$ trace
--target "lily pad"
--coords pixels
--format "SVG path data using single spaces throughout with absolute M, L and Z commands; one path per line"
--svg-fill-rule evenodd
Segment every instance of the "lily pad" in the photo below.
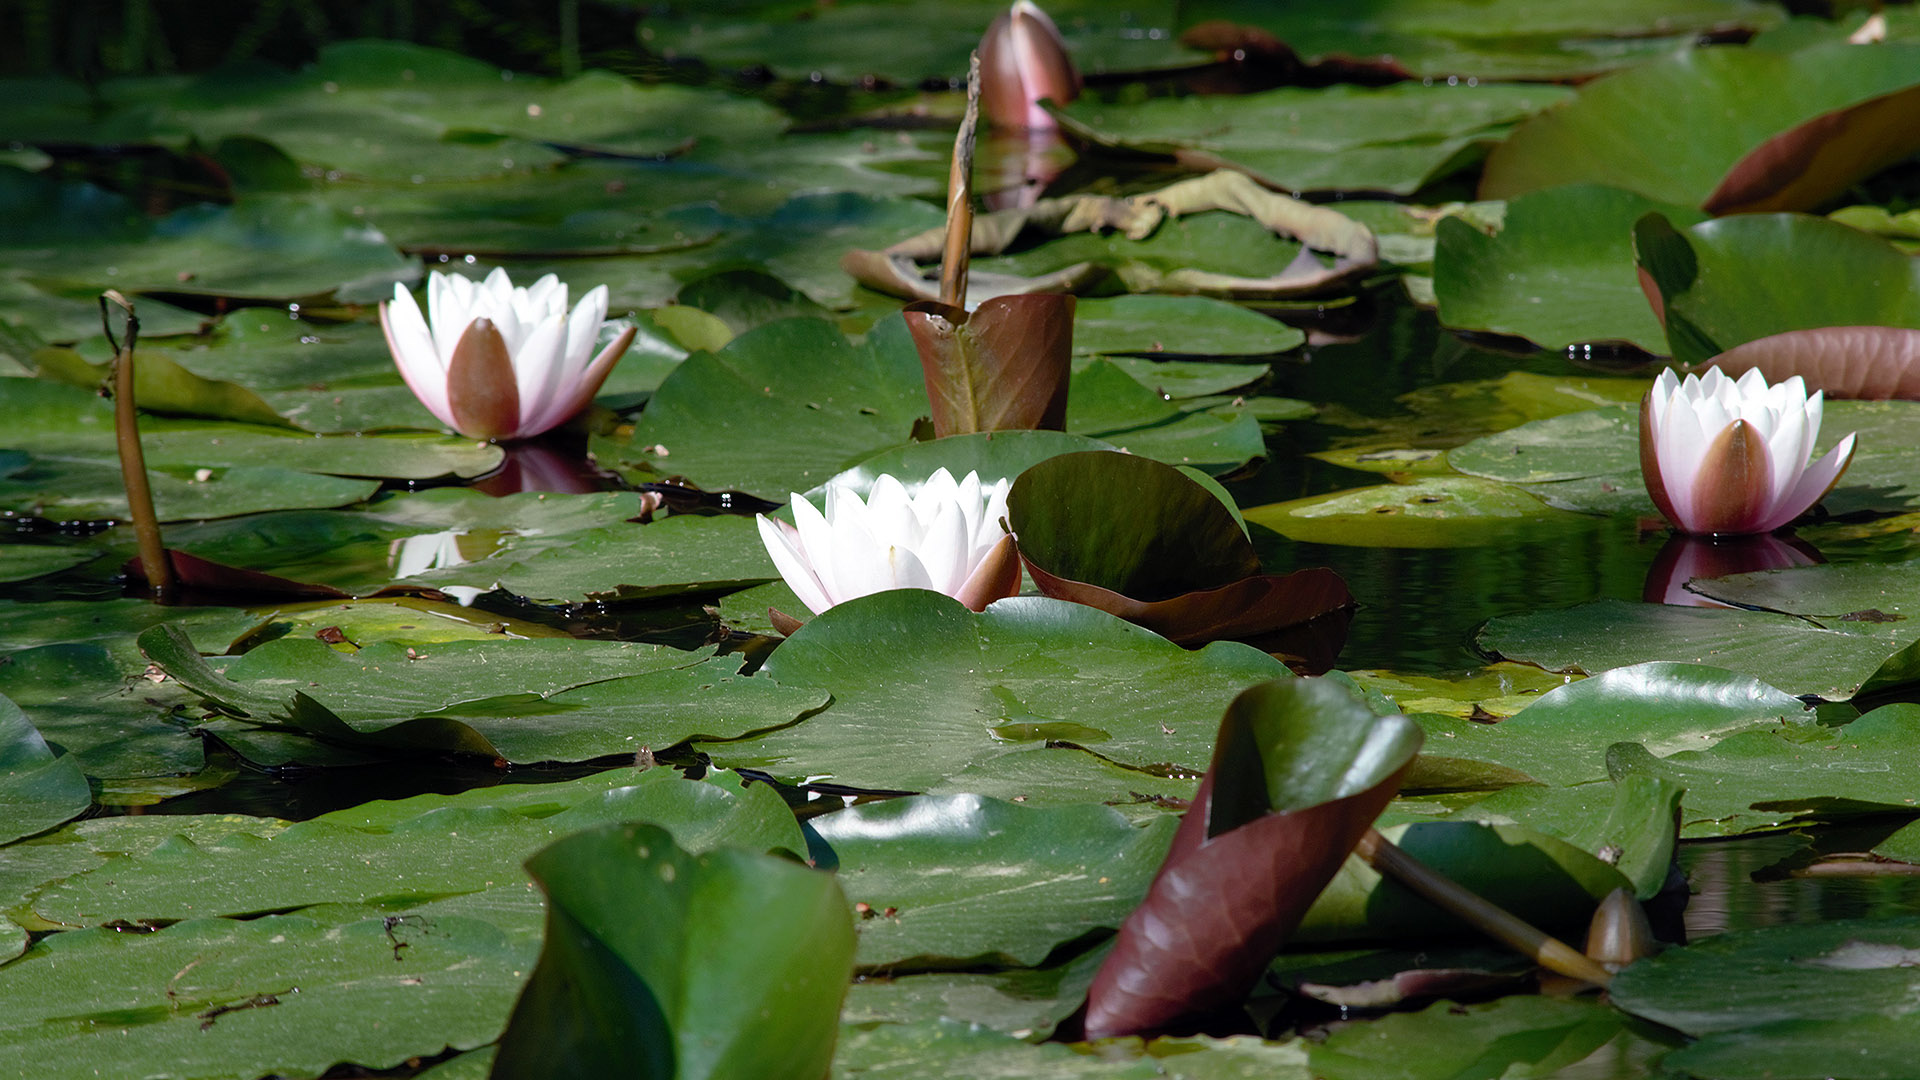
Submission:
M 1288 351 L 1305 342 L 1305 333 L 1269 317 L 1227 302 L 1206 297 L 1132 296 L 1080 299 L 1074 319 L 1073 347 L 1076 355 L 1130 353 L 1213 356 L 1263 355 Z
M 1253 94 L 1159 98 L 1125 106 L 1086 99 L 1060 112 L 1063 127 L 1077 137 L 1111 148 L 1173 156 L 1191 169 L 1230 167 L 1245 171 L 1261 183 L 1283 191 L 1332 190 L 1386 191 L 1405 196 L 1473 161 L 1477 148 L 1500 141 L 1514 123 L 1573 96 L 1563 88 L 1538 85 L 1425 85 L 1409 81 L 1380 89 L 1340 85 L 1319 89 L 1284 88 Z
M 20 707 L 4 696 L 0 696 L 0 844 L 54 827 L 86 810 L 92 804 L 92 792 L 76 760 L 70 755 L 56 757 Z
M 1676 53 L 1587 84 L 1573 101 L 1521 125 L 1489 157 L 1480 190 L 1481 198 L 1506 198 L 1563 183 L 1604 183 L 1634 191 L 1656 200 L 1723 213 L 1809 209 L 1845 191 L 1853 183 L 1920 148 L 1904 116 L 1914 105 L 1920 46 L 1890 44 L 1863 51 L 1842 41 L 1786 52 L 1761 49 L 1694 48 Z M 1771 92 L 1780 85 L 1794 85 L 1793 95 Z
M 1140 828 L 1110 808 L 1088 805 L 1039 807 L 968 795 L 910 797 L 852 807 L 810 820 L 809 826 L 828 848 L 843 889 L 860 907 L 858 964 L 894 972 L 928 966 L 1037 965 L 1059 945 L 1099 930 L 1116 928 L 1144 893 L 1172 835 L 1175 820 L 1163 815 Z M 961 860 L 978 871 L 957 876 L 952 869 Z
M 1593 782 L 1607 777 L 1607 749 L 1616 742 L 1637 742 L 1657 756 L 1707 747 L 1738 732 L 1807 725 L 1811 718 L 1803 702 L 1758 680 L 1712 667 L 1674 663 L 1650 663 L 1613 669 L 1550 691 L 1513 717 L 1496 724 L 1430 720 L 1427 724 L 1429 754 L 1489 761 L 1521 772 L 1544 784 L 1561 786 Z
M 517 559 L 511 548 L 494 557 L 421 574 L 418 579 L 437 587 L 457 585 L 484 590 L 498 587 L 523 598 L 545 604 L 651 599 L 695 592 L 718 592 L 758 583 L 777 576 L 751 517 L 675 515 L 643 525 L 622 522 L 566 534 L 561 543 L 545 544 Z
M 24 581 L 65 570 L 99 557 L 100 552 L 89 548 L 18 544 L 0 545 L 0 582 Z
M 319 738 L 368 749 L 464 751 L 519 762 L 587 759 L 669 746 L 698 734 L 728 737 L 784 724 L 824 703 L 824 694 L 737 675 L 740 660 L 652 645 L 553 639 L 522 641 L 454 641 L 416 650 L 393 641 L 371 645 L 348 656 L 310 638 L 271 641 L 215 669 L 194 652 L 184 636 L 163 625 L 142 637 L 142 649 L 181 682 L 255 724 L 291 727 Z
M 1521 195 L 1509 201 L 1503 225 L 1491 236 L 1458 216 L 1442 218 L 1435 227 L 1434 286 L 1441 321 L 1449 327 L 1521 336 L 1551 350 L 1579 343 L 1625 341 L 1655 354 L 1666 351 L 1665 331 L 1649 307 L 1633 266 L 1633 224 L 1645 214 L 1656 211 L 1685 227 L 1706 216 L 1679 206 L 1653 202 L 1633 192 L 1596 185 L 1570 184 Z
M 1703 364 L 1722 352 L 1760 338 L 1791 331 L 1825 327 L 1870 326 L 1920 329 L 1920 263 L 1884 240 L 1826 219 L 1794 214 L 1739 215 L 1678 230 L 1657 215 L 1644 218 L 1634 228 L 1634 245 L 1639 264 L 1657 291 L 1673 359 L 1684 364 Z
M 1637 604 L 1607 599 L 1569 609 L 1503 616 L 1490 621 L 1476 637 L 1476 643 L 1488 652 L 1553 670 L 1592 674 L 1656 660 L 1712 665 L 1758 678 L 1790 694 L 1844 701 L 1865 689 L 1910 681 L 1915 664 L 1908 651 L 1920 635 L 1903 624 L 1849 623 L 1832 628 L 1819 627 L 1799 618 L 1763 612 Z
M 778 1080 L 810 1080 L 825 1073 L 833 1053 L 839 1008 L 851 971 L 855 942 L 844 898 L 834 878 L 788 861 L 729 848 L 696 857 L 679 848 L 666 831 L 644 824 L 606 825 L 562 840 L 529 859 L 528 870 L 548 893 L 547 934 L 540 961 L 514 1009 L 490 1075 L 504 1080 L 565 1075 L 700 1079 L 755 1076 Z
M 452 796 L 423 795 L 393 803 L 373 803 L 292 825 L 264 839 L 251 830 L 222 835 L 175 836 L 138 855 L 117 857 L 41 891 L 30 901 L 33 914 L 49 925 L 66 927 L 218 916 L 242 916 L 334 903 L 400 907 L 525 881 L 519 864 L 535 851 L 572 832 L 606 823 L 645 820 L 668 831 L 690 850 L 708 850 L 729 843 L 756 850 L 804 851 L 804 842 L 783 802 L 766 786 L 682 780 L 671 768 L 614 770 L 567 783 L 483 788 Z
M 1620 1008 L 1699 1037 L 1699 1041 L 1669 1056 L 1666 1061 L 1695 1075 L 1736 1078 L 1894 1077 L 1908 1070 L 1920 1043 L 1907 1019 L 1916 979 L 1913 957 L 1920 946 L 1920 920 L 1910 917 L 1840 920 L 1728 932 L 1687 948 L 1672 950 L 1628 968 L 1615 982 L 1611 997 Z
M 317 1075 L 342 1062 L 380 1070 L 453 1048 L 473 1048 L 497 1038 L 519 982 L 531 968 L 538 948 L 538 904 L 524 902 L 516 922 L 504 919 L 498 909 L 471 913 L 457 900 L 390 913 L 366 908 L 333 908 L 302 915 L 270 915 L 251 921 L 195 919 L 150 934 L 128 935 L 104 927 L 50 935 L 4 969 L 0 986 L 17 1007 L 9 1012 L 0 1044 L 0 1069 L 51 1078 L 92 1076 L 101 1071 L 145 1072 L 161 1059 L 176 1076 Z
M 1900 778 L 1920 757 L 1912 736 L 1920 709 L 1907 703 L 1878 708 L 1828 734 L 1788 733 L 1747 733 L 1731 736 L 1706 750 L 1685 752 L 1657 759 L 1636 744 L 1617 745 L 1609 754 L 1609 769 L 1618 776 L 1645 775 L 1664 779 L 1688 789 L 1683 808 L 1683 836 L 1722 836 L 1774 828 L 1798 820 L 1832 820 L 1878 813 L 1914 812 L 1919 803 Z
M 1469 1075 L 1536 1077 L 1581 1074 L 1587 1061 L 1607 1075 L 1651 1075 L 1671 1043 L 1600 1002 L 1587 999 L 1515 995 L 1492 1002 L 1464 1005 L 1443 1001 L 1418 1012 L 1394 1014 L 1369 1023 L 1345 1026 L 1308 1051 L 1313 1075 L 1331 1080 L 1372 1080 L 1385 1075 L 1407 1080 L 1448 1080 Z M 1419 1053 L 1410 1055 L 1407 1047 L 1420 1047 Z
M 1469 547 L 1538 540 L 1580 532 L 1592 523 L 1554 509 L 1524 491 L 1472 477 L 1433 476 L 1417 478 L 1408 483 L 1383 485 L 1249 508 L 1243 512 L 1247 520 L 1295 540 L 1313 543 L 1397 547 Z
M 1191 653 L 1115 617 L 1075 604 L 1041 598 L 1002 599 L 977 616 L 950 599 L 921 590 L 893 590 L 844 603 L 815 618 L 771 655 L 763 672 L 788 687 L 832 692 L 832 705 L 791 728 L 737 742 L 700 744 L 722 766 L 760 768 L 784 779 L 829 779 L 836 783 L 885 790 L 923 790 L 970 767 L 990 768 L 993 762 L 1036 742 L 1077 744 L 1122 765 L 1157 773 L 1182 772 L 1196 776 L 1211 750 L 1217 714 L 1239 689 L 1286 673 L 1279 661 L 1244 645 L 1220 642 Z M 1073 802 L 1128 796 L 1114 781 L 1089 768 L 1086 787 Z M 880 647 L 909 634 L 917 645 L 910 653 Z M 911 737 L 917 752 L 904 756 L 895 749 L 902 737 Z M 1072 650 L 1054 650 L 1048 643 L 1070 641 Z M 843 662 L 849 654 L 864 658 L 856 667 Z

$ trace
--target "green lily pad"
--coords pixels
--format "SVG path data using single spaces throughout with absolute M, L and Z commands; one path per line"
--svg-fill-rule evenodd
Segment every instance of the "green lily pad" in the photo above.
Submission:
M 615 770 L 564 783 L 483 788 L 452 796 L 424 795 L 393 803 L 372 803 L 290 826 L 265 839 L 248 830 L 219 836 L 175 836 L 139 855 L 118 857 L 39 892 L 31 901 L 32 912 L 48 925 L 74 927 L 114 922 L 250 915 L 332 903 L 400 907 L 525 881 L 520 862 L 558 838 L 603 823 L 644 820 L 666 829 L 691 850 L 709 850 L 727 843 L 758 850 L 804 851 L 804 842 L 785 804 L 765 785 L 685 781 L 668 768 L 645 771 Z
M 1459 217 L 1443 217 L 1435 228 L 1434 285 L 1441 321 L 1449 327 L 1521 336 L 1549 350 L 1584 342 L 1625 341 L 1655 354 L 1666 350 L 1666 335 L 1640 287 L 1633 258 L 1633 224 L 1647 213 L 1659 212 L 1684 226 L 1704 219 L 1705 215 L 1679 206 L 1654 202 L 1632 192 L 1597 185 L 1571 184 L 1522 195 L 1509 201 L 1503 225 L 1492 236 Z
M 1419 860 L 1486 899 L 1549 932 L 1574 935 L 1584 931 L 1598 902 L 1617 888 L 1634 888 L 1618 869 L 1572 843 L 1517 825 L 1454 820 L 1383 825 L 1381 833 Z M 1330 884 L 1322 891 L 1289 941 L 1296 944 L 1351 941 L 1427 943 L 1441 937 L 1477 937 L 1477 932 L 1382 876 L 1351 855 Z
M 843 1029 L 833 1063 L 834 1076 L 886 1080 L 957 1075 L 993 1080 L 1079 1080 L 1096 1077 L 1106 1080 L 1159 1080 L 1170 1075 L 1155 1063 L 1142 1061 L 1119 1065 L 1054 1043 L 1035 1044 L 978 1025 L 943 1018 L 911 1024 L 879 1023 L 850 1024 Z
M 1617 745 L 1609 754 L 1609 768 L 1617 776 L 1646 775 L 1665 779 L 1688 789 L 1683 809 L 1683 836 L 1720 836 L 1776 828 L 1791 821 L 1843 818 L 1877 813 L 1914 812 L 1920 804 L 1901 778 L 1920 758 L 1912 736 L 1920 706 L 1897 704 L 1878 708 L 1830 733 L 1747 733 L 1731 736 L 1706 750 L 1685 752 L 1657 759 L 1636 744 Z
M 92 792 L 76 760 L 70 755 L 56 756 L 19 706 L 4 696 L 0 696 L 0 844 L 49 829 L 85 811 L 92 804 Z
M 271 300 L 297 300 L 334 294 L 344 299 L 375 299 L 419 275 L 419 264 L 395 251 L 378 232 L 305 196 L 255 195 L 227 207 L 193 206 L 152 223 L 113 205 L 119 197 L 5 169 L 0 172 L 0 211 L 11 221 L 33 221 L 33 228 L 11 231 L 0 247 L 13 271 L 42 288 L 65 293 L 95 292 L 110 287 L 129 293 L 147 291 Z M 117 228 L 102 227 L 118 213 Z
M 393 751 L 456 750 L 519 762 L 580 760 L 670 746 L 695 735 L 730 737 L 784 724 L 824 703 L 824 694 L 739 675 L 740 660 L 661 646 L 565 639 L 453 641 L 418 649 L 384 641 L 345 655 L 312 638 L 273 640 L 215 669 L 196 654 L 184 636 L 163 625 L 141 636 L 141 648 L 180 682 L 258 725 L 288 726 L 325 740 Z
M 482 589 L 498 588 L 539 603 L 599 602 L 657 598 L 695 592 L 717 592 L 754 584 L 778 576 L 751 517 L 675 515 L 643 525 L 623 522 L 571 533 L 520 558 L 511 548 L 491 558 L 421 574 L 418 579 L 436 587 L 460 585 Z
M 850 899 L 867 905 L 859 922 L 858 964 L 894 972 L 928 966 L 1037 965 L 1059 945 L 1102 928 L 1116 928 L 1137 903 L 1164 857 L 1176 820 L 1164 815 L 1142 828 L 1109 808 L 1087 805 L 1047 807 L 1027 806 L 969 795 L 911 797 L 852 807 L 810 820 L 809 825 L 831 851 L 842 887 Z M 957 876 L 952 868 L 963 861 L 974 870 Z
M 1220 642 L 1191 653 L 1114 617 L 1084 606 L 1039 598 L 1004 599 L 976 616 L 952 600 L 921 590 L 893 590 L 841 604 L 814 619 L 770 656 L 764 671 L 785 686 L 831 691 L 833 704 L 791 728 L 733 743 L 703 743 L 701 748 L 723 766 L 759 768 L 785 779 L 822 778 L 858 787 L 899 790 L 925 789 L 971 766 L 984 768 L 1030 743 L 1066 741 L 1133 768 L 1197 775 L 1210 755 L 1218 714 L 1239 689 L 1286 673 L 1279 661 L 1246 646 Z M 1074 802 L 1128 796 L 1090 769 L 1087 787 Z M 909 634 L 917 645 L 910 653 L 881 646 Z M 895 747 L 909 732 L 917 752 L 902 756 Z M 843 662 L 849 654 L 863 657 L 859 666 Z
M 1848 623 L 1825 629 L 1798 618 L 1762 612 L 1639 604 L 1605 600 L 1566 609 L 1502 616 L 1490 621 L 1475 638 L 1483 650 L 1550 670 L 1592 674 L 1655 660 L 1711 665 L 1759 678 L 1788 693 L 1843 701 L 1866 689 L 1909 681 L 1914 666 L 1908 652 L 1920 633 L 1904 624 Z
M 969 50 L 977 47 L 984 29 L 1006 6 L 994 0 L 902 5 L 864 2 L 839 4 L 824 13 L 788 4 L 736 2 L 713 8 L 686 9 L 646 23 L 650 47 L 720 65 L 743 67 L 764 64 L 791 78 L 818 75 L 843 83 L 857 83 L 865 76 L 880 76 L 902 85 L 964 77 Z M 1173 8 L 1164 4 L 1109 5 L 1085 0 L 1058 0 L 1048 6 L 1078 67 L 1088 72 L 1127 71 L 1186 66 L 1200 57 L 1177 43 Z M 910 35 L 900 33 L 902 26 L 914 27 Z
M 101 552 L 95 549 L 76 547 L 60 547 L 45 545 L 9 544 L 0 546 L 0 582 L 24 581 L 65 570 L 97 558 Z
M 1066 422 L 1066 431 L 1103 440 L 1123 450 L 1174 465 L 1191 466 L 1210 473 L 1225 473 L 1267 453 L 1258 421 L 1250 414 L 1184 410 L 1107 360 L 1096 360 L 1070 378 Z
M 1551 691 L 1512 717 L 1494 725 L 1451 719 L 1428 718 L 1428 754 L 1482 760 L 1520 771 L 1542 783 L 1559 786 L 1587 783 L 1607 777 L 1607 749 L 1616 742 L 1638 742 L 1657 756 L 1709 747 L 1722 738 L 1744 731 L 1806 725 L 1812 719 L 1804 702 L 1756 679 L 1713 667 L 1679 663 L 1651 663 L 1615 668 Z
M 1420 476 L 1408 483 L 1383 485 L 1249 508 L 1243 511 L 1246 520 L 1296 540 L 1313 543 L 1398 547 L 1468 547 L 1530 541 L 1576 533 L 1591 527 L 1591 521 L 1556 510 L 1526 492 L 1470 476 Z
M 1077 355 L 1128 353 L 1215 356 L 1263 355 L 1288 351 L 1306 342 L 1302 331 L 1241 306 L 1208 297 L 1132 295 L 1108 298 L 1082 298 L 1077 302 L 1074 323 L 1074 350 Z
M 1798 156 L 1792 167 L 1770 159 L 1760 167 L 1742 160 L 1772 140 L 1816 118 L 1914 87 L 1920 47 L 1890 44 L 1864 52 L 1841 41 L 1790 52 L 1756 49 L 1697 48 L 1680 51 L 1589 84 L 1573 100 L 1520 126 L 1489 158 L 1480 193 L 1482 198 L 1506 198 L 1563 183 L 1601 183 L 1632 190 L 1662 202 L 1719 209 L 1806 209 L 1845 190 L 1851 183 L 1913 151 L 1911 134 L 1899 130 L 1897 118 L 1868 111 L 1820 130 L 1818 142 L 1774 151 Z M 1742 180 L 1740 198 L 1722 182 Z M 1792 95 L 1773 92 L 1782 84 L 1796 87 Z
M 853 983 L 842 1011 L 842 1022 L 849 1025 L 902 1024 L 949 1019 L 977 1025 L 1022 1039 L 1045 1035 L 1079 1008 L 1100 962 L 1109 950 L 1099 946 L 1058 964 L 1037 968 L 1012 968 L 989 973 L 935 972 L 895 976 L 865 975 Z
M 1673 861 L 1683 789 L 1670 781 L 1643 774 L 1630 774 L 1613 784 L 1587 784 L 1551 788 L 1528 784 L 1509 787 L 1460 809 L 1453 817 L 1497 824 L 1511 822 L 1568 842 L 1614 865 L 1631 883 L 1638 898 L 1649 901 L 1665 886 Z
M 548 893 L 547 934 L 540 960 L 508 1022 L 491 1075 L 501 1078 L 628 1075 L 649 1078 L 767 1077 L 771 1080 L 811 1080 L 825 1073 L 833 1053 L 839 1008 L 850 975 L 855 943 L 844 898 L 834 878 L 786 860 L 727 848 L 697 857 L 677 847 L 669 833 L 647 824 L 605 825 L 562 840 L 529 859 L 528 870 Z
M 1325 190 L 1387 191 L 1405 196 L 1471 162 L 1477 147 L 1498 142 L 1516 122 L 1573 96 L 1563 88 L 1539 85 L 1481 85 L 1441 86 L 1407 82 L 1379 89 L 1340 85 L 1319 89 L 1284 88 L 1245 95 L 1205 95 L 1155 99 L 1124 105 L 1082 100 L 1059 113 L 1065 129 L 1079 137 L 1117 149 L 1176 156 L 1191 169 L 1231 166 L 1246 172 L 1265 185 L 1284 191 Z
M 1920 1043 L 1908 1021 L 1916 978 L 1913 958 L 1920 953 L 1920 918 L 1885 916 L 1733 931 L 1645 960 L 1622 972 L 1610 992 L 1620 1008 L 1699 1037 L 1699 1041 L 1668 1056 L 1668 1063 L 1693 1075 L 1735 1078 L 1895 1077 L 1907 1072 Z
M 1667 338 L 1674 360 L 1686 364 L 1704 363 L 1723 351 L 1756 339 L 1790 331 L 1833 326 L 1876 326 L 1920 328 L 1920 262 L 1882 239 L 1823 218 L 1794 214 L 1744 214 L 1679 229 L 1658 217 L 1643 218 L 1633 229 L 1637 261 L 1663 297 Z
M 1463 1076 L 1542 1077 L 1583 1074 L 1589 1060 L 1601 1075 L 1650 1075 L 1672 1043 L 1596 1000 L 1516 995 L 1470 1006 L 1441 1001 L 1416 1013 L 1397 1013 L 1372 1022 L 1345 1026 L 1308 1051 L 1313 1075 L 1328 1080 L 1369 1080 L 1389 1076 L 1405 1080 L 1453 1080 Z
M 50 935 L 4 969 L 0 985 L 12 1003 L 0 1041 L 0 1070 L 53 1078 L 147 1072 L 160 1060 L 174 1076 L 318 1075 L 340 1062 L 381 1070 L 447 1049 L 476 1047 L 496 1038 L 521 979 L 531 970 L 538 943 L 538 904 L 525 902 L 516 922 L 505 922 L 497 911 L 463 912 L 459 900 L 392 913 L 343 907 L 303 915 L 270 915 L 251 921 L 196 919 L 149 934 L 128 935 L 107 927 Z
M 1898 622 L 1920 614 L 1920 560 L 1889 564 L 1820 565 L 1797 569 L 1740 574 L 1703 581 L 1695 589 L 1703 595 L 1739 606 L 1802 616 L 1819 625 L 1852 622 Z
M 1277 6 L 1254 0 L 1201 0 L 1181 6 L 1182 17 L 1190 25 L 1217 18 L 1256 29 L 1283 43 L 1306 60 L 1338 66 L 1355 57 L 1418 77 L 1561 79 L 1610 70 L 1669 52 L 1701 33 L 1741 28 L 1764 29 L 1784 21 L 1778 8 L 1745 0 L 1639 0 L 1594 5 L 1539 5 L 1520 0 L 1398 0 L 1354 6 Z

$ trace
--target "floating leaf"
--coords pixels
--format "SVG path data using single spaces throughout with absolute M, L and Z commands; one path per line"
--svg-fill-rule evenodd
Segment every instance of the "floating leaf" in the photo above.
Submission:
M 20 707 L 4 696 L 0 696 L 0 843 L 6 843 L 53 827 L 85 811 L 92 804 L 92 792 L 75 758 L 69 755 L 56 757 Z
M 1260 575 L 1260 561 L 1236 513 L 1207 487 L 1167 465 L 1131 455 L 1095 451 L 1055 457 L 1023 471 L 1008 498 L 1009 520 L 1029 573 L 1044 594 L 1100 608 L 1182 643 L 1265 636 L 1344 609 L 1354 601 L 1337 575 L 1323 567 L 1281 575 Z M 1337 642 L 1325 657 L 1329 667 Z
M 936 437 L 996 430 L 1061 430 L 1065 424 L 1075 298 L 1056 294 L 993 297 L 971 311 L 928 300 L 908 306 L 904 316 L 921 361 Z
M 1525 122 L 1490 155 L 1481 185 L 1481 198 L 1506 198 L 1562 183 L 1593 182 L 1627 188 L 1657 200 L 1724 213 L 1809 209 L 1843 192 L 1854 182 L 1920 149 L 1920 134 L 1904 121 L 1920 96 L 1915 74 L 1920 46 L 1890 44 L 1864 50 L 1837 41 L 1790 52 L 1696 47 L 1591 82 L 1568 104 Z M 1782 84 L 1796 87 L 1792 95 L 1773 92 Z
M 1881 239 L 1822 218 L 1787 214 L 1753 214 L 1706 222 L 1679 231 L 1657 215 L 1644 218 L 1634 228 L 1635 250 L 1650 297 L 1657 295 L 1673 359 L 1684 364 L 1703 364 L 1738 345 L 1790 331 L 1832 327 L 1885 327 L 1920 329 L 1920 262 Z M 1897 375 L 1879 374 L 1881 381 Z
M 1142 896 L 1172 837 L 1174 819 L 1161 815 L 1140 828 L 1110 808 L 1090 805 L 1033 807 L 971 795 L 912 797 L 854 806 L 808 821 L 829 852 L 843 889 L 860 905 L 858 964 L 894 972 L 915 967 L 1001 964 L 1036 966 L 1058 946 L 1103 928 L 1115 928 Z M 963 862 L 976 870 L 957 876 L 952 869 Z
M 1551 350 L 1579 343 L 1625 341 L 1655 354 L 1666 350 L 1665 331 L 1649 309 L 1634 270 L 1633 224 L 1648 212 L 1659 212 L 1684 225 L 1705 217 L 1678 206 L 1656 203 L 1630 191 L 1594 185 L 1570 184 L 1518 196 L 1508 203 L 1504 224 L 1491 236 L 1459 216 L 1444 217 L 1435 225 L 1434 286 L 1441 322 L 1452 328 L 1517 335 Z
M 620 1075 L 697 1080 L 758 1077 L 815 1080 L 825 1073 L 833 1053 L 839 1008 L 851 971 L 855 940 L 845 900 L 834 878 L 785 860 L 728 848 L 695 857 L 677 846 L 668 832 L 649 825 L 616 824 L 585 831 L 554 844 L 530 859 L 527 868 L 549 895 L 546 938 L 540 959 L 502 1037 L 492 1075 L 497 1078 Z
M 1301 680 L 1261 684 L 1237 696 L 1221 723 L 1213 761 L 1146 898 L 1121 928 L 1120 937 L 1089 991 L 1085 1033 L 1094 1038 L 1161 1030 L 1181 1019 L 1233 1004 L 1244 994 L 1391 798 L 1420 744 L 1418 729 L 1402 716 L 1377 717 L 1346 689 L 1333 682 Z

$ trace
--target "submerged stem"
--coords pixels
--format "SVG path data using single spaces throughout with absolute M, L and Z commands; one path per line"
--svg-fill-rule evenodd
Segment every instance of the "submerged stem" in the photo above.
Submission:
M 1357 855 L 1383 876 L 1391 878 L 1423 898 L 1556 973 L 1604 987 L 1610 984 L 1613 974 L 1587 956 L 1456 883 L 1393 844 L 1376 829 L 1369 829 L 1355 849 Z
M 951 164 L 947 205 L 947 226 L 941 276 L 941 301 L 955 307 L 965 309 L 972 222 L 971 182 L 981 91 L 980 63 L 977 51 L 970 56 L 966 107 L 956 139 Z
M 134 355 L 139 326 L 132 302 L 115 290 L 108 290 L 99 297 L 104 331 L 115 353 L 112 372 L 116 441 L 131 518 L 137 540 L 139 555 L 154 601 L 164 603 L 170 601 L 174 587 L 172 567 L 163 544 L 140 439 L 136 412 Z M 120 307 L 123 313 L 124 346 L 114 336 L 109 305 Z

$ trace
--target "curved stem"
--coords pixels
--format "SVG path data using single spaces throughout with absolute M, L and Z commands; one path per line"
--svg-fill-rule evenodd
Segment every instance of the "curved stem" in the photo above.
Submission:
M 1382 875 L 1392 879 L 1434 904 L 1498 941 L 1527 956 L 1546 969 L 1602 987 L 1610 985 L 1612 973 L 1582 953 L 1474 893 L 1431 868 L 1389 841 L 1376 829 L 1369 829 L 1356 848 L 1356 854 Z
M 163 544 L 140 439 L 136 412 L 134 355 L 139 325 L 131 300 L 114 290 L 107 290 L 100 299 L 104 330 L 115 352 L 113 372 L 116 441 L 131 518 L 136 535 L 140 560 L 155 602 L 166 603 L 171 601 L 174 585 L 171 563 Z M 114 338 L 110 316 L 110 304 L 123 310 L 124 346 Z
M 947 205 L 947 226 L 941 276 L 941 301 L 964 310 L 970 252 L 972 218 L 971 182 L 980 96 L 980 64 L 977 52 L 970 57 L 966 109 L 957 135 L 951 164 Z

